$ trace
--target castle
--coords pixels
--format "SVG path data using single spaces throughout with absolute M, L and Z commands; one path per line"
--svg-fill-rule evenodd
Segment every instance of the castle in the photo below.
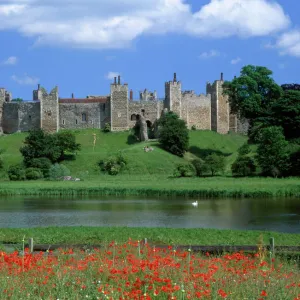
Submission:
M 128 89 L 128 83 L 121 84 L 120 76 L 114 78 L 114 82 L 110 86 L 110 95 L 104 96 L 88 96 L 84 98 L 74 98 L 73 93 L 71 98 L 60 98 L 57 86 L 49 93 L 38 84 L 38 89 L 33 91 L 33 101 L 12 101 L 12 94 L 0 87 L 0 131 L 7 134 L 32 130 L 40 128 L 48 132 L 55 132 L 61 129 L 67 129 L 104 128 L 105 124 L 110 124 L 111 131 L 123 131 L 134 127 L 141 114 L 146 121 L 148 127 L 151 128 L 164 111 L 173 111 L 186 122 L 188 128 L 195 128 L 201 130 L 212 130 L 225 135 L 230 131 L 237 132 L 245 132 L 245 123 L 240 121 L 236 116 L 231 114 L 227 96 L 223 96 L 223 72 L 220 80 L 216 80 L 213 84 L 207 83 L 206 94 L 197 95 L 192 91 L 182 91 L 181 82 L 177 80 L 175 72 L 173 80 L 165 83 L 165 96 L 163 100 L 157 98 L 157 93 L 145 90 L 141 92 L 139 101 L 133 100 L 133 91 Z

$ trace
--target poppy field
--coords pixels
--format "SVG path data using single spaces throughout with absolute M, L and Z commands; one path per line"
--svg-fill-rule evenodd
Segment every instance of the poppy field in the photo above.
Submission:
M 212 256 L 208 254 L 193 253 L 189 250 L 179 250 L 171 246 L 164 249 L 154 248 L 136 241 L 129 240 L 125 243 L 119 244 L 113 242 L 100 249 L 95 249 L 91 251 L 60 250 L 52 252 L 29 253 L 27 248 L 21 255 L 16 251 L 12 253 L 0 252 L 0 299 L 102 299 L 198 299 L 268 299 L 281 300 L 285 299 L 300 300 L 300 275 L 298 263 L 292 260 L 288 261 L 273 258 L 263 251 L 255 254 L 236 253 L 219 256 Z

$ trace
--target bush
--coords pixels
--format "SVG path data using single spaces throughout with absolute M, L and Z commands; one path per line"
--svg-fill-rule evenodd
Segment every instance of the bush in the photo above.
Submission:
M 196 159 L 192 161 L 192 163 L 195 169 L 196 175 L 196 176 L 200 177 L 201 176 L 207 171 L 207 167 L 204 161 L 200 159 Z
M 173 175 L 175 177 L 192 177 L 196 174 L 194 166 L 191 164 L 178 164 L 175 169 Z
M 3 169 L 4 165 L 4 162 L 2 158 L 0 156 L 0 169 Z
M 26 179 L 25 170 L 22 164 L 16 164 L 18 165 L 14 165 L 10 166 L 7 173 L 10 180 L 15 181 L 25 180 Z
M 31 180 L 35 180 L 43 178 L 43 174 L 41 170 L 39 168 L 35 168 L 31 167 L 25 170 L 25 173 L 26 179 Z
M 208 170 L 210 170 L 212 176 L 219 172 L 223 172 L 225 167 L 225 157 L 214 153 L 210 155 L 208 155 L 205 159 L 205 164 Z
M 70 171 L 65 165 L 56 163 L 50 167 L 49 174 L 49 179 L 52 180 L 58 180 L 65 176 L 69 176 L 70 175 Z
M 109 157 L 109 158 L 102 160 L 99 162 L 99 166 L 100 166 L 102 171 L 106 172 L 110 175 L 117 175 L 127 164 L 127 162 L 126 158 L 121 154 L 123 153 L 118 153 L 118 155 Z
M 232 165 L 231 170 L 232 168 L 232 173 L 233 175 L 242 176 L 249 176 L 254 174 L 256 170 L 256 167 L 254 159 L 248 156 L 238 156 L 238 157 L 234 163 Z
M 106 133 L 107 133 L 111 131 L 111 125 L 109 123 L 105 123 L 105 125 L 102 131 Z
M 44 158 L 35 158 L 29 161 L 27 165 L 29 167 L 36 168 L 40 169 L 43 174 L 43 175 L 45 178 L 49 177 L 49 171 L 52 165 L 50 160 L 48 158 L 42 157 Z
M 168 151 L 178 156 L 182 157 L 188 149 L 189 143 L 189 139 L 188 130 L 184 121 L 180 119 L 174 112 L 169 112 L 162 116 L 159 122 L 159 141 L 163 148 Z
M 195 131 L 196 130 L 196 126 L 194 125 L 192 125 L 191 130 Z

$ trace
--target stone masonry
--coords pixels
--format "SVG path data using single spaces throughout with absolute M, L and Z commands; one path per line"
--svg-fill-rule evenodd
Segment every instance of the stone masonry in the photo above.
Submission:
M 133 91 L 128 89 L 128 83 L 121 84 L 121 77 L 114 78 L 114 82 L 110 85 L 110 95 L 102 96 L 91 95 L 84 98 L 75 98 L 73 94 L 71 98 L 59 98 L 57 86 L 48 94 L 46 90 L 38 84 L 38 89 L 33 91 L 33 101 L 14 102 L 10 93 L 0 87 L 0 132 L 11 133 L 41 128 L 48 132 L 56 132 L 60 129 L 67 129 L 104 128 L 105 124 L 109 124 L 112 131 L 124 131 L 134 127 L 141 119 L 152 129 L 164 111 L 172 111 L 185 121 L 188 128 L 195 127 L 200 130 L 213 130 L 224 135 L 230 131 L 245 133 L 248 127 L 247 122 L 231 115 L 227 96 L 223 96 L 223 73 L 220 79 L 211 84 L 207 82 L 206 89 L 206 95 L 202 94 L 198 95 L 193 91 L 182 91 L 182 84 L 178 80 L 175 72 L 173 80 L 165 83 L 165 99 L 158 99 L 156 91 L 151 92 L 146 89 L 139 93 L 139 100 L 133 100 Z

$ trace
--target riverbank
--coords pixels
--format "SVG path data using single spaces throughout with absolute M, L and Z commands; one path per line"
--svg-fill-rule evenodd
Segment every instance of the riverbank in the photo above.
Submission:
M 270 237 L 275 238 L 275 245 L 280 246 L 299 246 L 300 234 L 294 234 L 264 231 L 245 231 L 229 230 L 207 229 L 200 228 L 198 229 L 164 228 L 140 228 L 136 227 L 132 228 L 126 227 L 39 227 L 35 228 L 0 228 L 0 243 L 17 243 L 21 244 L 24 236 L 26 244 L 29 238 L 33 238 L 35 243 L 46 244 L 106 244 L 115 241 L 119 243 L 127 242 L 130 237 L 133 240 L 141 240 L 146 238 L 157 244 L 181 245 L 257 245 L 262 237 L 264 245 L 268 245 Z
M 91 177 L 82 181 L 30 181 L 20 182 L 4 181 L 0 182 L 0 196 L 9 195 L 72 195 L 76 196 L 81 195 L 125 195 L 158 196 L 176 196 L 193 198 L 197 197 L 214 198 L 223 197 L 239 198 L 243 197 L 254 198 L 279 197 L 300 197 L 300 182 L 299 178 L 285 178 L 281 179 L 256 177 L 250 178 L 215 177 L 197 178 L 173 178 L 162 175 L 158 176 L 144 175 L 121 175 L 116 177 L 107 175 L 100 175 L 96 177 Z

